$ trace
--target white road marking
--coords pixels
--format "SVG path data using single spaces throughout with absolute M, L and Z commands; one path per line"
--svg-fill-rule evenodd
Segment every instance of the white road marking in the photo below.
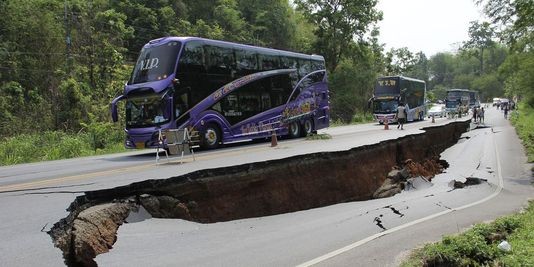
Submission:
M 500 159 L 498 152 L 497 145 L 494 134 L 493 136 L 492 134 L 495 151 L 497 167 L 497 173 L 499 181 L 498 187 L 496 189 L 492 194 L 487 197 L 475 202 L 469 204 L 430 215 L 426 217 L 415 220 L 410 222 L 387 230 L 368 237 L 351 244 L 344 247 L 321 256 L 301 264 L 297 265 L 297 267 L 305 267 L 314 265 L 353 249 L 385 235 L 395 232 L 414 225 L 419 223 L 424 222 L 449 213 L 456 211 L 465 209 L 485 202 L 495 197 L 502 191 L 503 187 L 503 180 Z

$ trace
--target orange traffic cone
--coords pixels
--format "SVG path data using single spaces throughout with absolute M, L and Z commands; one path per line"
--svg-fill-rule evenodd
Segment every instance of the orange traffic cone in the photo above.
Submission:
M 386 118 L 384 118 L 384 130 L 389 130 L 388 119 Z
M 271 147 L 276 147 L 277 145 L 277 136 L 275 132 L 276 131 L 273 131 L 271 137 Z

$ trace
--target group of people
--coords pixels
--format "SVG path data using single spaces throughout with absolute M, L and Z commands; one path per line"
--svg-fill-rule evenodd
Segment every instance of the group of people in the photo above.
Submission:
M 472 108 L 473 119 L 475 123 L 479 122 L 480 123 L 484 123 L 484 114 L 485 112 L 484 107 L 476 107 L 476 106 Z

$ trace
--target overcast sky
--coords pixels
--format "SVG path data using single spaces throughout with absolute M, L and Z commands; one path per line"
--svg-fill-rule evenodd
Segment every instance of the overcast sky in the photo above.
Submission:
M 380 29 L 380 34 L 379 41 L 386 44 L 386 52 L 391 48 L 407 47 L 410 51 L 416 53 L 422 50 L 428 58 L 438 52 L 455 51 L 459 44 L 468 39 L 468 32 L 469 22 L 475 20 L 482 20 L 483 16 L 480 11 L 480 7 L 477 7 L 472 0 L 379 0 L 377 8 L 383 11 L 383 20 L 379 23 Z

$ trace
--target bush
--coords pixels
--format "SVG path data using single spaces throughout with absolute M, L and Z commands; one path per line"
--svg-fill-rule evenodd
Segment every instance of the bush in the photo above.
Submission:
M 531 201 L 525 213 L 508 216 L 500 218 L 489 224 L 479 224 L 462 234 L 454 236 L 445 236 L 441 242 L 431 244 L 427 244 L 423 248 L 415 250 L 407 261 L 403 262 L 402 266 L 529 266 L 534 260 L 534 201 Z M 507 240 L 512 247 L 512 252 L 503 252 L 497 248 L 498 244 L 503 240 Z
M 534 108 L 526 103 L 521 103 L 518 110 L 513 112 L 511 118 L 510 118 L 512 123 L 515 127 L 518 135 L 521 139 L 527 153 L 529 163 L 530 162 L 534 162 Z
M 83 132 L 76 134 L 69 134 L 58 131 L 50 131 L 39 134 L 22 134 L 14 137 L 6 138 L 0 141 L 0 165 L 8 165 L 49 160 L 54 160 L 99 154 L 123 151 L 125 150 L 122 144 L 123 139 L 121 131 L 106 125 L 106 127 L 101 127 L 95 126 L 95 130 L 91 130 L 87 133 Z

